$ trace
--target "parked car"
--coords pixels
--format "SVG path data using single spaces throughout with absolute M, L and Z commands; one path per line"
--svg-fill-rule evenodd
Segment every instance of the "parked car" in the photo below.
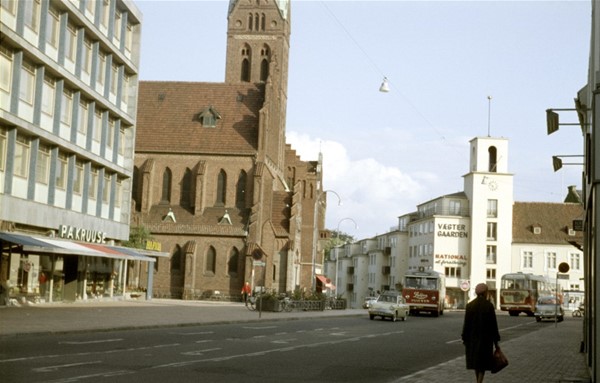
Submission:
M 379 296 L 369 296 L 364 298 L 363 308 L 367 309 L 371 307 L 374 302 L 377 301 L 378 297 Z
M 407 305 L 404 298 L 399 291 L 386 291 L 379 296 L 377 300 L 371 306 L 368 310 L 370 319 L 373 320 L 376 316 L 380 316 L 383 321 L 388 316 L 392 321 L 396 321 L 399 318 L 405 321 L 408 317 L 410 309 L 409 305 Z
M 556 320 L 560 322 L 564 320 L 564 311 L 562 305 L 559 303 L 557 306 L 557 301 L 555 296 L 543 296 L 537 299 L 534 315 L 537 322 L 544 320 Z

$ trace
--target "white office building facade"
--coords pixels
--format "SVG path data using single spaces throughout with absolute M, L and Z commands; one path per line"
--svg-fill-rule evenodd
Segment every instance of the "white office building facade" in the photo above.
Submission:
M 94 295 L 108 294 L 108 284 L 113 294 L 125 281 L 123 259 L 132 259 L 106 247 L 128 240 L 137 98 L 141 14 L 131 0 L 0 0 L 0 31 L 2 35 L 0 55 L 0 240 L 2 247 L 0 278 L 6 296 L 36 296 L 49 300 L 85 297 L 92 289 Z M 99 245 L 93 248 L 80 249 L 78 242 Z M 69 278 L 76 282 L 68 289 Z

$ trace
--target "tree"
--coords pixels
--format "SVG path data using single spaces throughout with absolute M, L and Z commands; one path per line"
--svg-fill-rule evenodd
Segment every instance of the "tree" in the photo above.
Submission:
M 324 244 L 324 248 L 325 258 L 328 259 L 332 248 L 348 243 L 356 242 L 353 236 L 338 230 L 329 230 L 331 234 L 329 240 Z
M 145 226 L 141 225 L 139 226 L 130 227 L 130 231 L 129 240 L 121 244 L 126 247 L 136 248 L 143 249 L 146 247 L 146 241 L 153 239 L 150 232 Z

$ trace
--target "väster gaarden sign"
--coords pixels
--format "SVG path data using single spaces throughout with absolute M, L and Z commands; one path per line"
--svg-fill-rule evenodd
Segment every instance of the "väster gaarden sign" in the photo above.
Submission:
M 85 229 L 67 225 L 59 225 L 59 232 L 58 236 L 61 238 L 69 239 L 86 242 L 95 243 L 105 243 L 106 241 L 107 233 L 96 230 Z
M 438 227 L 437 236 L 440 237 L 468 238 L 468 233 L 466 229 L 466 225 L 462 224 L 444 224 L 438 223 Z

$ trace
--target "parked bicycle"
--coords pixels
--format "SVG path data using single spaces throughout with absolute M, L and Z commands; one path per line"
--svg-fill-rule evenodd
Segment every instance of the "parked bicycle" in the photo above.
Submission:
M 246 308 L 251 311 L 255 311 L 256 309 L 256 297 L 254 296 L 248 296 L 246 301 L 245 304 Z
M 279 301 L 279 305 L 277 307 L 277 311 L 281 312 L 282 311 L 291 312 L 294 308 L 294 302 L 288 297 L 284 297 Z
M 573 309 L 572 316 L 575 317 L 582 317 L 584 313 L 584 305 L 582 304 L 580 304 L 578 308 L 574 310 Z

